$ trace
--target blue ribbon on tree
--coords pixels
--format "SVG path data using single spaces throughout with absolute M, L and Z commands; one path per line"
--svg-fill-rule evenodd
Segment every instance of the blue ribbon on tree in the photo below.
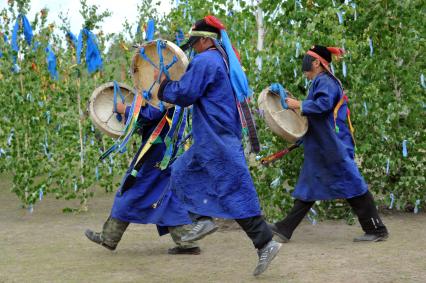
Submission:
M 76 36 L 70 31 L 69 30 L 66 34 L 66 35 L 70 40 L 74 47 L 77 47 L 78 43 L 78 40 Z
M 370 52 L 370 56 L 373 56 L 374 51 L 373 42 L 371 37 L 369 37 L 369 42 Z
M 47 58 L 46 59 L 48 67 L 48 70 L 53 80 L 58 80 L 58 73 L 56 67 L 56 57 L 50 45 L 51 44 L 48 44 L 45 50 L 47 54 Z
M 185 36 L 182 30 L 183 29 L 179 29 L 176 33 L 176 42 L 179 47 L 184 40 L 185 40 Z
M 283 86 L 279 83 L 273 83 L 269 88 L 270 91 L 280 96 L 280 100 L 281 104 L 284 109 L 288 109 L 288 106 L 285 100 L 287 97 L 287 93 Z
M 12 42 L 11 40 L 12 49 L 17 52 L 19 51 L 18 37 L 18 33 L 20 26 L 20 22 L 22 22 L 23 31 L 25 39 L 28 45 L 31 45 L 33 34 L 32 28 L 26 16 L 21 14 L 19 14 L 17 18 L 13 29 L 12 36 Z
M 152 19 L 150 19 L 147 24 L 146 33 L 146 41 L 152 41 L 154 39 L 155 27 L 155 21 Z
M 407 140 L 403 140 L 402 145 L 403 149 L 402 150 L 403 157 L 407 157 L 408 155 L 407 144 Z
M 92 73 L 98 70 L 102 69 L 103 65 L 101 55 L 99 50 L 97 44 L 96 36 L 88 29 L 85 28 L 81 30 L 78 38 L 77 47 L 77 63 L 80 64 L 81 62 L 81 54 L 83 46 L 83 40 L 84 34 L 86 37 L 86 62 L 88 73 Z

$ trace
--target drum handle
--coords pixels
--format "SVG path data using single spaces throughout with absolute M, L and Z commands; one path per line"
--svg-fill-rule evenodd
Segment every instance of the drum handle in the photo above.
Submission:
M 123 118 L 122 117 L 121 113 L 118 113 L 117 110 L 117 93 L 119 94 L 123 104 L 125 101 L 125 99 L 122 93 L 119 85 L 117 81 L 114 80 L 113 83 L 114 87 L 113 104 L 114 109 L 113 109 L 115 114 L 116 112 L 116 117 L 119 122 L 121 122 Z

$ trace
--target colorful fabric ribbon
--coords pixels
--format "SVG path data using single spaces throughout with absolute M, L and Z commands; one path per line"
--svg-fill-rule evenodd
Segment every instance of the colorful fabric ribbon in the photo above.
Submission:
M 113 146 L 112 146 L 107 150 L 100 155 L 100 160 L 103 160 L 114 152 L 124 152 L 126 146 L 137 127 L 137 122 L 142 104 L 142 95 L 136 94 L 132 103 L 129 113 L 129 117 L 126 123 L 123 136 L 117 139 Z

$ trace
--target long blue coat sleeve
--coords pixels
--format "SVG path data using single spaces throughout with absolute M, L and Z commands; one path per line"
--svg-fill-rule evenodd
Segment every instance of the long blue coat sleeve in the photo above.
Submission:
M 173 104 L 183 107 L 189 106 L 195 103 L 206 91 L 215 80 L 216 73 L 215 68 L 208 64 L 198 62 L 199 58 L 195 57 L 189 65 L 187 70 L 179 81 L 168 81 L 165 86 L 161 87 L 158 95 L 161 100 Z
M 148 122 L 160 120 L 162 117 L 164 113 L 162 112 L 158 109 L 148 104 L 145 104 L 147 105 L 141 107 L 138 119 L 138 122 L 141 124 Z M 131 106 L 127 106 L 125 112 L 125 121 L 126 123 L 128 118 L 129 118 Z
M 302 115 L 309 116 L 321 116 L 329 113 L 333 111 L 334 107 L 337 102 L 337 97 L 336 95 L 337 91 L 329 84 L 319 80 L 315 82 L 316 86 L 313 86 L 315 90 L 313 94 L 313 99 L 308 99 L 303 101 L 301 107 L 302 111 Z

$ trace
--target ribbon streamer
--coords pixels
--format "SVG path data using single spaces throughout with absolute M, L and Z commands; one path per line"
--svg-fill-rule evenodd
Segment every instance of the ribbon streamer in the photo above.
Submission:
M 58 80 L 58 72 L 56 66 L 57 65 L 56 61 L 56 57 L 50 45 L 51 44 L 48 44 L 45 50 L 47 54 L 46 63 L 47 61 L 48 70 L 50 74 L 52 79 L 57 80 Z
M 148 41 L 152 41 L 154 39 L 155 29 L 155 21 L 152 19 L 150 19 L 147 24 L 146 32 L 146 36 L 145 40 Z
M 347 76 L 347 67 L 345 61 L 342 61 L 342 72 L 344 77 L 346 78 Z
M 301 46 L 300 42 L 296 42 L 296 47 L 295 56 L 296 58 L 299 57 Z
M 374 52 L 373 43 L 372 39 L 370 38 L 372 37 L 369 37 L 369 41 L 370 53 L 371 58 L 372 57 Z
M 103 68 L 103 64 L 100 52 L 98 48 L 96 36 L 88 29 L 85 28 L 81 30 L 78 38 L 76 55 L 77 57 L 77 63 L 81 65 L 81 54 L 83 47 L 83 39 L 85 36 L 86 48 L 86 52 L 85 56 L 87 68 L 89 74 L 93 73 Z
M 343 20 L 343 16 L 342 11 L 339 10 L 337 13 L 338 20 L 340 25 L 343 25 L 344 21 Z
M 402 147 L 403 147 L 402 151 L 403 157 L 407 157 L 408 156 L 407 145 L 407 140 L 403 140 Z
M 395 200 L 395 197 L 393 193 L 390 193 L 390 197 L 391 203 L 390 201 L 389 209 L 393 209 L 394 204 Z
M 415 203 L 414 213 L 417 214 L 419 211 L 420 199 L 417 199 Z
M 11 45 L 13 50 L 17 52 L 19 51 L 18 34 L 18 32 L 20 28 L 20 22 L 22 22 L 23 31 L 25 39 L 28 45 L 30 46 L 32 41 L 33 35 L 32 27 L 31 26 L 26 16 L 21 14 L 19 14 L 17 18 L 13 29 L 12 36 Z

